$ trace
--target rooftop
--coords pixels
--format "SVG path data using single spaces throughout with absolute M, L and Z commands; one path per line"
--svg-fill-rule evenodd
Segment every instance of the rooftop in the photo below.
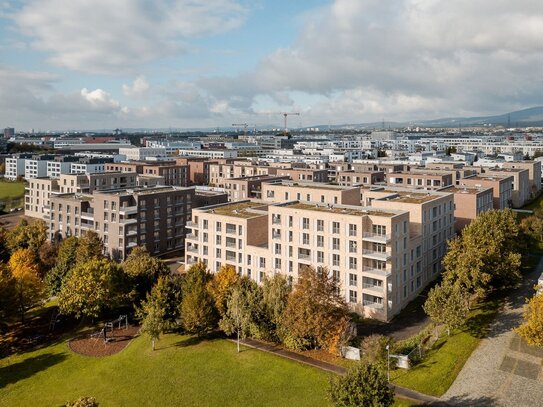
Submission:
M 210 207 L 207 210 L 208 213 L 212 213 L 220 215 L 227 216 L 242 218 L 247 218 L 245 219 L 261 216 L 264 214 L 262 213 L 254 211 L 261 210 L 266 210 L 268 205 L 259 202 L 249 201 L 243 201 L 241 202 L 236 202 L 229 204 Z
M 318 189 L 341 190 L 345 190 L 352 189 L 355 187 L 344 187 L 337 185 L 330 184 L 324 183 L 302 182 L 296 182 L 288 180 L 281 180 L 279 181 L 266 183 L 269 185 L 277 185 L 281 186 L 301 188 L 314 189 Z
M 359 216 L 369 215 L 372 216 L 379 216 L 392 217 L 402 212 L 397 211 L 381 210 L 376 208 L 370 207 L 345 206 L 341 205 L 329 205 L 295 202 L 287 205 L 290 208 L 306 210 L 310 210 L 331 213 L 352 215 Z
M 450 187 L 443 190 L 444 191 L 459 194 L 457 193 L 464 194 L 476 194 L 481 192 L 482 191 L 487 191 L 493 189 L 489 187 L 486 188 L 469 186 L 464 186 L 466 187 Z

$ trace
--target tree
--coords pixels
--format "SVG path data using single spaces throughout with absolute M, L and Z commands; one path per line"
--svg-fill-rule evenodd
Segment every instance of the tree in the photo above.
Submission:
M 368 363 L 361 362 L 344 376 L 338 376 L 331 379 L 328 391 L 328 399 L 334 406 L 341 407 L 372 407 L 377 406 L 387 407 L 393 405 L 394 401 L 394 391 L 388 386 L 387 379 L 383 373 L 374 366 Z
M 124 288 L 123 274 L 121 268 L 116 263 L 106 259 L 102 259 L 98 260 L 94 259 L 84 263 L 78 264 L 70 273 L 61 288 L 59 295 L 59 309 L 62 314 L 74 314 L 77 318 L 86 317 L 96 318 L 104 311 L 118 306 L 126 296 Z
M 484 212 L 464 229 L 462 235 L 450 241 L 448 251 L 443 260 L 445 268 L 444 279 L 449 283 L 459 284 L 467 289 L 468 293 L 474 293 L 483 298 L 490 288 L 501 288 L 515 285 L 521 278 L 520 274 L 522 242 L 516 216 L 509 208 L 505 210 L 493 210 Z
M 236 333 L 238 338 L 238 353 L 239 351 L 239 339 L 247 336 L 251 336 L 261 338 L 261 323 L 263 318 L 262 303 L 262 290 L 255 281 L 243 276 L 231 289 L 228 294 L 226 302 L 225 313 L 218 326 L 228 335 Z
M 7 244 L 7 236 L 9 232 L 4 228 L 0 228 L 0 262 L 5 262 L 9 261 L 10 253 L 10 251 Z
M 389 361 L 387 346 L 392 347 L 392 339 L 383 335 L 373 334 L 363 338 L 361 345 L 361 349 L 364 356 L 364 360 L 374 366 L 382 372 L 386 372 L 388 367 Z
M 543 243 L 543 218 L 540 216 L 532 215 L 522 219 L 520 223 L 520 229 L 526 238 L 528 245 L 536 248 L 540 247 Z
M 76 252 L 79 241 L 76 237 L 71 236 L 61 241 L 59 247 L 55 265 L 46 275 L 46 280 L 50 293 L 54 295 L 58 294 L 66 277 L 69 273 L 71 269 L 75 266 Z
M 42 270 L 42 274 L 48 275 L 46 274 L 55 266 L 57 259 L 58 255 L 59 245 L 48 241 L 45 241 L 41 246 L 38 251 L 38 256 L 40 264 Z
M 45 298 L 45 285 L 39 275 L 39 270 L 38 266 L 34 261 L 33 255 L 31 249 L 18 249 L 12 254 L 8 264 L 15 283 L 16 305 L 20 314 L 23 323 L 26 311 L 36 305 Z
M 182 285 L 183 298 L 181 304 L 181 317 L 183 328 L 189 333 L 201 336 L 207 334 L 216 327 L 218 321 L 218 317 L 213 298 L 207 289 L 207 285 L 211 278 L 203 263 L 198 263 L 190 268 L 184 278 Z
M 426 313 L 435 323 L 444 324 L 447 328 L 448 335 L 450 335 L 450 330 L 464 325 L 468 317 L 470 308 L 469 303 L 469 294 L 466 289 L 458 284 L 453 284 L 444 282 L 431 289 L 423 308 Z
M 275 341 L 279 339 L 278 329 L 284 312 L 287 306 L 289 295 L 291 293 L 292 289 L 291 285 L 283 275 L 279 274 L 275 274 L 272 278 L 266 278 L 263 283 L 262 287 L 263 295 L 263 311 L 265 315 L 266 322 L 266 326 L 264 327 L 267 338 L 266 339 Z
M 85 263 L 93 259 L 99 259 L 103 258 L 103 249 L 104 251 L 103 243 L 97 233 L 91 230 L 89 230 L 79 238 L 79 240 L 76 251 L 76 255 L 75 260 L 77 264 Z
M 14 312 L 16 311 L 16 301 L 15 280 L 8 265 L 4 263 L 0 263 L 0 320 L 3 320 Z
M 224 316 L 226 312 L 226 303 L 229 292 L 237 282 L 239 277 L 234 267 L 230 265 L 223 265 L 218 272 L 211 280 L 208 285 L 208 289 L 213 297 L 217 309 L 220 315 Z
M 141 308 L 137 310 L 137 315 L 141 322 L 140 332 L 147 334 L 151 339 L 153 352 L 155 349 L 155 343 L 166 328 L 165 315 L 165 311 L 160 298 L 155 298 L 151 295 L 148 295 L 147 300 L 142 302 Z
M 523 319 L 524 317 L 524 322 L 517 328 L 515 330 L 520 336 L 524 338 L 529 345 L 533 345 L 543 347 L 543 294 L 539 293 L 534 296 L 529 300 L 524 312 Z
M 345 327 L 345 320 L 348 315 L 348 310 L 345 302 L 339 293 L 338 283 L 329 274 L 325 268 L 318 271 L 311 267 L 306 267 L 300 272 L 298 282 L 289 297 L 288 302 L 281 321 L 281 335 L 286 346 L 295 349 L 305 349 L 311 346 L 318 348 L 322 347 L 331 351 L 337 348 L 337 344 L 331 339 L 337 339 L 338 326 Z
M 23 249 L 28 247 L 27 231 L 28 223 L 26 219 L 22 218 L 19 222 L 17 226 L 13 229 L 7 232 L 6 237 L 6 244 L 10 253 L 13 253 L 19 249 Z
M 169 274 L 169 268 L 160 260 L 152 256 L 143 248 L 139 247 L 135 247 L 130 253 L 125 261 L 121 264 L 124 271 L 131 280 L 134 286 L 136 303 L 138 303 L 145 298 L 145 297 L 159 277 L 161 275 Z
M 47 226 L 44 221 L 40 220 L 34 221 L 31 225 L 23 218 L 15 228 L 7 233 L 6 238 L 6 243 L 11 253 L 15 252 L 16 250 L 28 248 L 32 250 L 33 255 L 37 257 L 39 249 L 46 240 L 47 238 Z

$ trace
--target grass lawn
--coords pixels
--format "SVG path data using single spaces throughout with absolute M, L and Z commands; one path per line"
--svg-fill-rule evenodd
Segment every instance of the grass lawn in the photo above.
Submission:
M 451 337 L 444 336 L 436 342 L 432 350 L 430 350 L 423 362 L 409 370 L 399 369 L 391 372 L 391 380 L 397 384 L 429 395 L 440 396 L 444 394 L 454 381 L 467 360 L 482 338 L 487 335 L 490 324 L 497 312 L 503 300 L 501 296 L 496 294 L 496 298 L 490 298 L 472 311 L 470 318 L 464 329 L 451 332 Z
M 5 201 L 9 199 L 18 199 L 23 197 L 25 192 L 24 188 L 25 186 L 24 182 L 11 182 L 3 180 L 0 180 L 0 201 Z
M 86 357 L 72 353 L 64 341 L 36 351 L 0 360 L 0 406 L 35 406 L 38 397 L 41 406 L 56 406 L 81 396 L 94 396 L 103 406 L 153 405 L 168 406 L 189 405 L 224 406 L 229 405 L 296 406 L 326 406 L 325 395 L 329 375 L 325 372 L 252 349 L 245 349 L 237 355 L 235 345 L 229 341 L 218 339 L 200 342 L 188 336 L 165 335 L 159 342 L 157 351 L 152 352 L 148 338 L 138 337 L 126 348 L 118 354 L 102 358 Z

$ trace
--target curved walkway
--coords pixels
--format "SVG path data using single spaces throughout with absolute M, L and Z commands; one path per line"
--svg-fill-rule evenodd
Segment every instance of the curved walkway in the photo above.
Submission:
M 499 312 L 491 327 L 489 336 L 482 340 L 465 365 L 453 384 L 442 398 L 442 405 L 459 406 L 491 406 L 532 407 L 543 406 L 543 350 L 528 346 L 512 330 L 522 322 L 522 313 L 525 303 L 525 299 L 534 295 L 533 287 L 543 269 L 543 257 L 535 270 L 525 277 L 523 285 L 510 294 L 503 310 Z

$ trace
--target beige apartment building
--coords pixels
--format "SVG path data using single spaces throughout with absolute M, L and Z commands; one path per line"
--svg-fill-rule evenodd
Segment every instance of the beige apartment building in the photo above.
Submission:
M 459 232 L 472 221 L 478 217 L 480 213 L 493 209 L 493 189 L 489 187 L 470 187 L 466 186 L 460 187 L 453 186 L 442 190 L 445 192 L 449 192 L 454 194 L 454 202 L 455 208 L 454 212 L 455 218 L 455 226 L 456 232 Z
M 270 175 L 258 175 L 254 176 L 247 176 L 239 178 L 230 178 L 224 181 L 224 189 L 228 195 L 230 201 L 237 201 L 252 198 L 260 198 L 263 183 L 279 180 L 288 179 L 288 177 L 284 176 L 283 177 Z
M 387 185 L 392 186 L 403 186 L 409 188 L 413 188 L 431 190 L 435 190 L 452 185 L 453 185 L 453 175 L 449 172 L 434 172 L 426 171 L 421 173 L 415 172 L 400 172 L 386 173 L 385 176 Z
M 106 171 L 125 172 L 131 172 L 143 175 L 164 177 L 163 185 L 180 186 L 188 186 L 189 180 L 189 166 L 176 163 L 176 161 L 146 162 L 136 162 L 125 162 L 109 163 L 105 165 Z
M 230 159 L 232 160 L 215 160 L 216 162 L 209 165 L 209 184 L 213 186 L 224 188 L 228 180 L 237 178 L 261 176 L 273 175 L 277 175 L 277 169 L 269 166 L 261 165 L 255 165 L 250 161 L 245 160 L 245 161 L 236 160 Z
M 523 206 L 531 197 L 531 190 L 529 178 L 529 172 L 527 169 L 517 168 L 497 168 L 477 167 L 480 171 L 480 176 L 501 177 L 512 177 L 512 194 L 511 199 L 512 207 L 519 208 Z
M 58 179 L 54 179 L 49 177 L 45 177 L 41 178 L 33 178 L 29 179 L 27 184 L 25 187 L 25 201 L 24 208 L 26 217 L 27 216 L 44 220 L 49 219 L 49 212 L 51 195 L 59 191 L 58 184 Z
M 385 176 L 384 172 L 380 171 L 368 171 L 366 172 L 350 170 L 348 171 L 344 171 L 338 172 L 336 180 L 337 183 L 342 186 L 370 185 L 385 182 Z
M 116 259 L 122 260 L 127 256 L 131 249 L 137 246 L 143 246 L 153 255 L 176 251 L 181 251 L 184 247 L 186 231 L 185 226 L 190 219 L 195 193 L 195 188 L 167 186 L 150 188 L 138 188 L 103 191 L 95 191 L 91 194 L 63 193 L 51 197 L 49 226 L 50 240 L 56 240 L 71 236 L 80 236 L 88 230 L 94 230 L 104 242 L 105 253 Z
M 277 170 L 276 176 L 287 176 L 296 181 L 324 182 L 329 182 L 327 169 L 301 168 L 281 168 Z
M 535 196 L 541 189 L 542 174 L 541 169 L 541 161 L 530 161 L 518 161 L 504 162 L 501 168 L 518 169 L 524 169 L 528 170 L 529 185 L 530 193 L 530 197 Z
M 276 181 L 266 182 L 262 184 L 262 188 L 261 199 L 267 202 L 274 203 L 286 202 L 290 201 L 311 202 L 319 203 L 329 205 L 360 205 L 360 187 L 344 187 L 322 183 L 302 182 L 296 182 L 288 180 L 280 180 Z
M 370 195 L 366 199 L 373 201 L 371 206 L 360 206 L 361 198 L 357 188 L 347 188 L 345 197 L 331 187 L 324 196 L 325 203 L 320 201 L 324 188 L 282 185 L 284 181 L 277 184 L 263 184 L 263 193 L 270 202 L 246 201 L 194 209 L 189 227 L 193 231 L 186 239 L 186 263 L 190 265 L 203 260 L 214 273 L 224 264 L 231 264 L 240 273 L 260 282 L 267 275 L 281 273 L 295 280 L 301 267 L 308 265 L 327 268 L 341 284 L 342 293 L 352 309 L 364 316 L 388 321 L 421 291 L 442 270 L 441 259 L 445 253 L 446 241 L 454 235 L 453 193 L 393 190 L 363 191 Z M 308 189 L 316 196 L 314 201 L 285 200 L 273 202 L 283 194 L 305 194 Z M 337 205 L 334 198 L 349 200 L 357 197 L 356 205 Z M 274 196 L 267 196 L 268 191 L 274 191 Z
M 473 176 L 459 180 L 459 187 L 468 186 L 480 188 L 484 187 L 493 189 L 493 205 L 494 209 L 503 209 L 512 207 L 513 185 L 513 176 Z

